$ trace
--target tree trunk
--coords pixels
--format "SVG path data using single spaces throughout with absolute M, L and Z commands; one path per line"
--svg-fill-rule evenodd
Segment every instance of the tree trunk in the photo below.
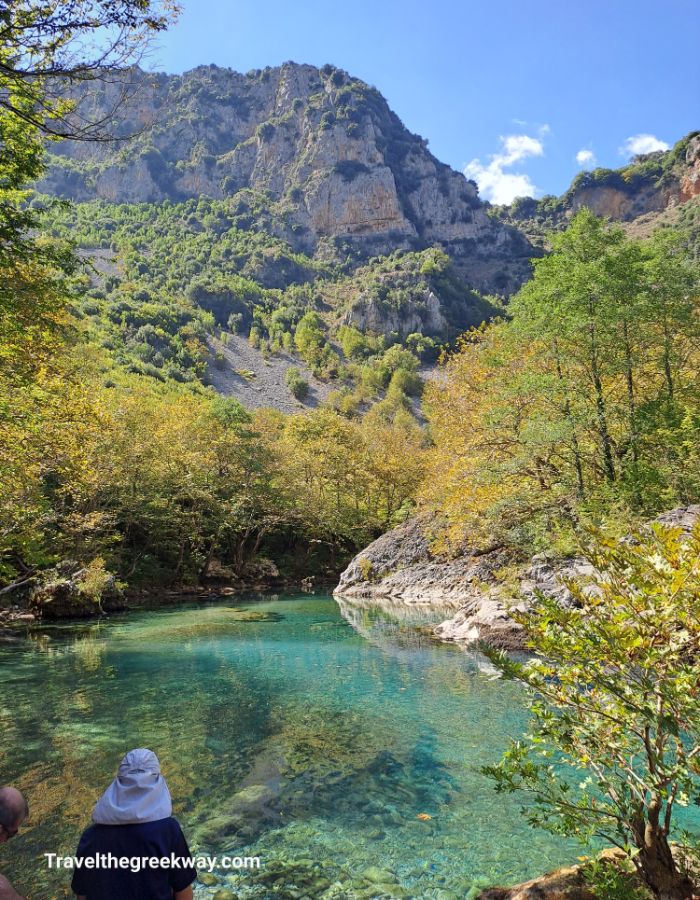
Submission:
M 629 335 L 629 330 L 627 321 L 623 319 L 623 330 L 625 349 L 625 369 L 627 389 L 630 439 L 633 460 L 636 464 L 639 458 L 638 445 L 636 404 L 635 395 L 633 370 L 632 353 Z
M 612 443 L 608 427 L 606 410 L 599 364 L 596 328 L 592 318 L 592 302 L 588 305 L 591 309 L 591 320 L 589 325 L 591 373 L 595 391 L 596 409 L 599 435 L 602 444 L 604 469 L 607 480 L 612 483 L 616 478 L 612 449 Z
M 582 462 L 579 447 L 578 439 L 568 394 L 566 392 L 564 400 L 564 410 L 566 418 L 571 428 L 572 447 L 576 473 L 578 494 L 580 499 L 585 499 L 585 493 Z M 564 377 L 560 360 L 558 343 L 555 337 L 554 344 L 554 348 L 557 376 L 560 382 L 564 383 Z
M 664 334 L 663 357 L 664 374 L 666 381 L 669 400 L 674 400 L 674 384 L 671 361 L 671 350 L 672 340 L 668 322 L 665 316 L 663 328 Z
M 666 834 L 663 829 L 648 822 L 637 830 L 636 842 L 640 852 L 635 861 L 644 880 L 654 896 L 662 900 L 692 900 L 695 894 L 694 885 L 686 874 L 679 871 L 671 851 Z
M 214 550 L 214 542 L 213 539 L 210 543 L 204 562 L 200 569 L 198 576 L 198 580 L 201 582 L 206 578 L 213 558 Z

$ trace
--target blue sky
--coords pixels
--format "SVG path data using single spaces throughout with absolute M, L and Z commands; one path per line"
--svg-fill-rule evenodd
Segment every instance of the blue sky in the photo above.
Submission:
M 633 151 L 671 145 L 690 130 L 700 129 L 700 0 L 374 0 L 352 0 L 348 4 L 326 0 L 180 0 L 184 8 L 180 21 L 160 39 L 148 67 L 177 73 L 208 62 L 244 71 L 290 60 L 321 65 L 329 61 L 378 88 L 409 129 L 424 136 L 435 156 L 475 178 L 485 198 L 504 203 L 514 195 L 561 193 L 581 168 L 621 166 Z

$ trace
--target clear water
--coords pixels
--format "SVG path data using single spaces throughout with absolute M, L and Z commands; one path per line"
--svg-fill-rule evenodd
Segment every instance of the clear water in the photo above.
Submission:
M 158 753 L 191 847 L 208 852 L 234 851 L 263 857 L 261 871 L 230 876 L 219 873 L 217 886 L 198 886 L 197 896 L 276 898 L 465 898 L 487 884 L 516 882 L 575 859 L 581 849 L 527 827 L 515 799 L 498 796 L 477 768 L 498 759 L 510 736 L 519 735 L 525 723 L 521 688 L 496 680 L 465 652 L 429 641 L 404 611 L 342 608 L 329 596 L 298 595 L 261 597 L 130 614 L 99 623 L 35 627 L 0 642 L 0 783 L 14 783 L 28 795 L 32 812 L 29 825 L 15 840 L 0 847 L 0 867 L 30 899 L 63 896 L 67 877 L 46 870 L 43 852 L 71 853 L 97 799 L 127 748 L 146 745 Z

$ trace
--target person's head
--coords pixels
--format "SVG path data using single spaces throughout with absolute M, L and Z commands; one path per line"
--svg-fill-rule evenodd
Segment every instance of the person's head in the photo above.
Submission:
M 16 789 L 10 786 L 0 787 L 0 843 L 4 843 L 16 835 L 20 827 L 29 814 L 28 804 L 23 795 Z
M 150 749 L 138 748 L 128 752 L 123 758 L 117 772 L 117 776 L 99 799 L 93 811 L 93 823 L 107 825 L 130 824 L 155 821 L 172 816 L 172 801 L 164 778 L 161 773 L 159 759 Z

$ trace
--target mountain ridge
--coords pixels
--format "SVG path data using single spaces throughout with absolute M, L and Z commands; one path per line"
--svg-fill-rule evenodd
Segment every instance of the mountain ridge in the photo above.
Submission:
M 579 174 L 563 197 L 523 198 L 504 208 L 480 201 L 476 184 L 433 157 L 422 137 L 408 132 L 377 90 L 339 69 L 290 63 L 244 74 L 205 65 L 178 76 L 132 70 L 136 87 L 116 127 L 117 143 L 55 143 L 39 191 L 76 201 L 54 219 L 56 233 L 76 241 L 103 275 L 93 280 L 76 306 L 118 366 L 163 380 L 203 381 L 251 406 L 270 404 L 283 411 L 325 400 L 353 414 L 390 396 L 392 409 L 414 410 L 420 389 L 416 368 L 434 361 L 442 344 L 503 311 L 503 301 L 530 276 L 530 259 L 547 251 L 548 233 L 562 228 L 586 200 L 596 199 L 598 210 L 647 228 L 686 216 L 700 248 L 698 203 L 684 202 L 700 191 L 700 135 L 692 132 L 667 153 L 638 158 L 622 169 Z M 119 84 L 103 84 L 76 96 L 77 114 L 95 121 L 119 100 Z
M 561 196 L 549 195 L 540 198 L 518 197 L 508 206 L 494 207 L 494 213 L 500 220 L 520 229 L 537 244 L 545 231 L 565 227 L 571 216 L 585 206 L 596 214 L 628 225 L 644 217 L 652 216 L 652 221 L 670 209 L 680 207 L 700 195 L 700 131 L 693 131 L 681 138 L 668 150 L 638 155 L 619 169 L 599 168 L 581 171 Z
M 50 156 L 48 172 L 38 187 L 45 192 L 78 201 L 100 198 L 112 202 L 181 202 L 191 198 L 232 199 L 252 190 L 268 229 L 297 250 L 318 258 L 340 260 L 350 256 L 362 260 L 399 249 L 409 251 L 438 246 L 448 253 L 469 286 L 486 293 L 511 294 L 527 276 L 532 248 L 517 230 L 490 217 L 474 183 L 432 156 L 425 140 L 407 130 L 376 89 L 330 65 L 319 69 L 305 64 L 289 63 L 245 74 L 214 66 L 201 66 L 179 76 L 133 71 L 139 88 L 123 109 L 122 134 L 138 132 L 133 140 L 119 145 L 61 143 Z M 117 99 L 118 85 L 108 85 L 76 95 L 79 114 L 98 119 Z

